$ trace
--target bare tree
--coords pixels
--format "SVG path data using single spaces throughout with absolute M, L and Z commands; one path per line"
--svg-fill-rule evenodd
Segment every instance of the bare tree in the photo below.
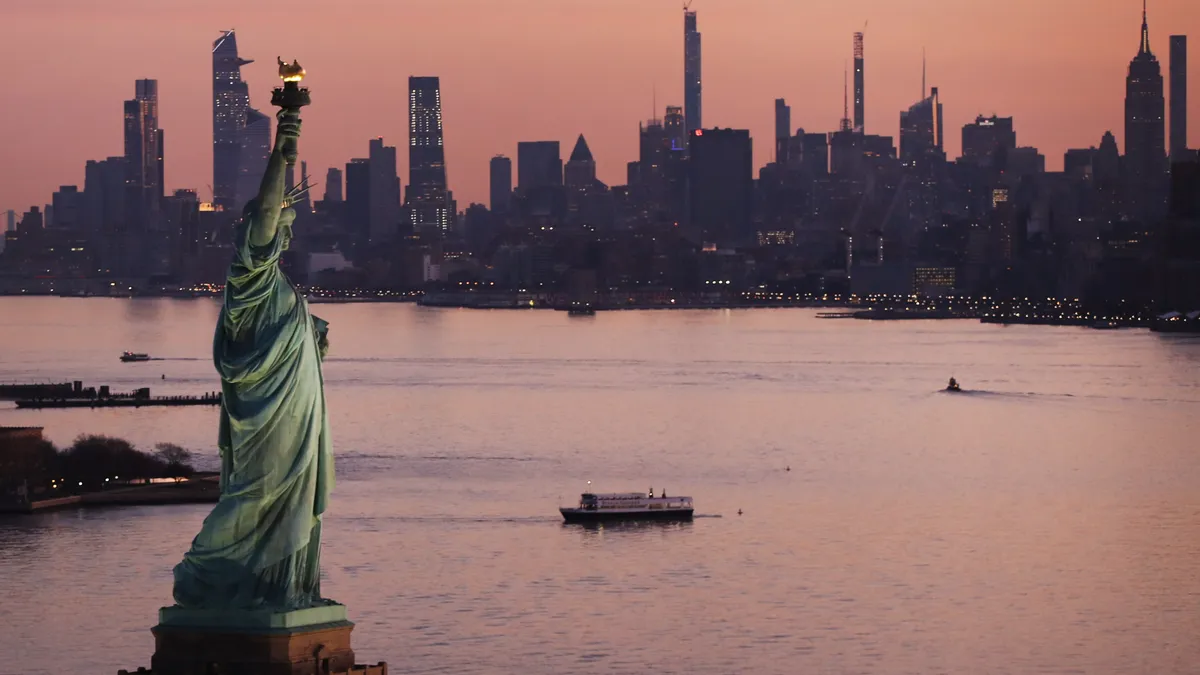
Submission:
M 178 445 L 170 443 L 159 443 L 155 445 L 155 455 L 168 464 L 186 464 L 191 461 L 192 454 L 190 451 Z

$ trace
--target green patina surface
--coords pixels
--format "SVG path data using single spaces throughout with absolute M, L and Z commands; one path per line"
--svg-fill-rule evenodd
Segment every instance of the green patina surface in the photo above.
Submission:
M 319 562 L 321 522 L 333 484 L 333 466 L 321 368 L 328 325 L 308 312 L 308 305 L 280 268 L 280 257 L 290 241 L 294 212 L 285 206 L 285 157 L 293 157 L 300 126 L 298 109 L 280 112 L 278 133 L 258 197 L 247 205 L 237 229 L 234 253 L 214 341 L 214 362 L 222 381 L 219 441 L 222 462 L 220 499 L 174 572 L 174 597 L 178 607 L 162 610 L 173 620 L 210 615 L 185 613 L 181 610 L 207 610 L 228 625 L 230 611 L 250 612 L 254 616 L 288 617 L 293 609 L 323 616 L 334 611 L 319 592 Z

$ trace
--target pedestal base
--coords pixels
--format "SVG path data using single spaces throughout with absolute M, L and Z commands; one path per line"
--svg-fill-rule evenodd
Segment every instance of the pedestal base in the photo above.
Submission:
M 156 646 L 149 671 L 141 669 L 136 672 L 151 675 L 336 675 L 340 674 L 369 675 L 386 675 L 386 663 L 369 666 L 356 665 L 350 637 L 354 625 L 346 619 L 344 605 L 331 605 L 292 612 L 219 612 L 165 607 L 160 613 L 160 624 L 152 629 Z

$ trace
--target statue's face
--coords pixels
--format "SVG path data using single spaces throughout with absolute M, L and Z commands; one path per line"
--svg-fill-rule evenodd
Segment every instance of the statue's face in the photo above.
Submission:
M 292 226 L 296 216 L 294 209 L 290 208 L 283 208 L 280 214 L 278 227 L 279 229 L 279 236 L 283 237 L 282 244 L 282 250 L 288 250 L 293 235 Z

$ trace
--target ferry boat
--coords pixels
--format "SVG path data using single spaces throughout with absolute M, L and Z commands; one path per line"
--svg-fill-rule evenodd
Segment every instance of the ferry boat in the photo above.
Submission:
M 687 496 L 666 496 L 665 491 L 657 497 L 652 488 L 648 494 L 639 492 L 627 493 L 582 493 L 578 507 L 559 507 L 566 523 L 592 523 L 637 520 L 691 520 L 694 512 L 692 498 Z
M 142 353 L 134 353 L 126 351 L 121 355 L 120 360 L 123 362 L 139 362 L 152 360 L 148 354 Z

